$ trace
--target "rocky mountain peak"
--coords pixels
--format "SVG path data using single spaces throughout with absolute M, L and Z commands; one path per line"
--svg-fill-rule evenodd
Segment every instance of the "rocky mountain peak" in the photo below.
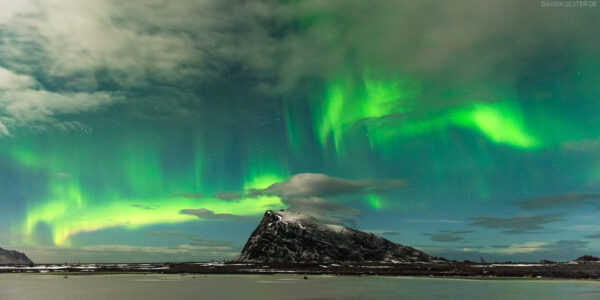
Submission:
M 23 253 L 17 251 L 9 250 L 4 249 L 0 247 L 0 265 L 29 265 L 34 263 Z
M 326 224 L 311 216 L 289 211 L 269 211 L 265 212 L 263 218 L 248 240 L 241 253 L 242 254 L 233 261 L 279 262 L 336 262 L 353 261 L 406 262 L 431 261 L 435 258 L 413 248 L 393 243 L 383 238 L 344 226 L 335 224 Z

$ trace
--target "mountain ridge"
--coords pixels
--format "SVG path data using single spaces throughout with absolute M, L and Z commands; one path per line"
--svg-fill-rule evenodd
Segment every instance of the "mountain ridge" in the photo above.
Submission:
M 347 262 L 358 261 L 405 262 L 429 262 L 442 259 L 434 257 L 414 248 L 397 244 L 378 236 L 341 225 L 322 223 L 312 216 L 288 211 L 279 211 L 267 210 L 259 224 L 250 236 L 241 253 L 233 262 L 286 262 L 291 263 L 314 262 Z
M 24 253 L 13 250 L 7 250 L 0 247 L 0 265 L 30 265 L 34 263 L 24 254 Z

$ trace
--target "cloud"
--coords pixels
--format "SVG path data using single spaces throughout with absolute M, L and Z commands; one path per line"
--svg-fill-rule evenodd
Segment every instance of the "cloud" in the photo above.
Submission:
M 589 243 L 587 241 L 575 240 L 559 240 L 554 242 L 532 241 L 520 243 L 514 243 L 510 245 L 495 245 L 489 248 L 466 245 L 449 246 L 427 245 L 422 245 L 418 248 L 432 255 L 444 257 L 448 259 L 478 261 L 482 258 L 489 262 L 517 261 L 528 262 L 536 262 L 542 259 L 546 259 L 558 261 L 566 261 L 571 260 L 586 254 L 595 254 L 596 251 L 588 248 Z
M 192 245 L 197 246 L 199 245 L 204 246 L 231 247 L 233 243 L 228 241 L 221 241 L 204 239 L 197 235 L 193 234 L 189 234 L 184 232 L 168 231 L 146 231 L 146 234 L 157 237 L 166 237 L 183 238 L 192 242 Z
M 226 201 L 231 201 L 242 198 L 242 194 L 237 192 L 219 192 L 212 195 L 213 197 Z
M 595 200 L 600 200 L 600 194 L 586 193 L 576 193 L 572 194 L 566 194 L 547 196 L 528 199 L 523 200 L 513 203 L 522 209 L 529 210 L 536 210 L 549 209 L 559 207 L 569 207 L 581 205 L 589 202 Z
M 505 234 L 519 234 L 532 233 L 543 229 L 543 225 L 561 220 L 561 219 L 564 214 L 558 213 L 553 214 L 537 215 L 525 215 L 506 218 L 494 217 L 488 217 L 486 216 L 471 218 L 471 223 L 469 225 L 493 229 L 503 229 Z
M 433 223 L 464 223 L 463 221 L 448 219 L 416 219 L 408 218 L 410 219 L 405 219 L 404 222 L 409 223 L 428 223 L 426 224 Z
M 159 207 L 161 206 L 159 205 L 154 205 L 148 206 L 140 204 L 132 204 L 131 206 L 147 210 L 153 210 Z
M 183 244 L 176 247 L 167 247 L 147 246 L 125 245 L 101 245 L 85 246 L 81 247 L 82 250 L 101 251 L 131 252 L 152 253 L 168 254 L 185 253 L 190 252 L 196 250 L 230 250 L 230 247 L 217 247 L 194 245 L 189 245 Z
M 11 135 L 10 132 L 9 132 L 7 127 L 1 122 L 0 123 L 0 137 L 6 136 L 10 136 Z
M 263 196 L 278 196 L 288 209 L 297 212 L 308 214 L 322 221 L 332 223 L 354 223 L 354 218 L 361 215 L 361 211 L 331 198 L 344 196 L 361 195 L 375 193 L 379 194 L 390 192 L 395 189 L 406 186 L 406 181 L 398 179 L 368 180 L 354 180 L 339 178 L 317 173 L 301 173 L 290 177 L 282 182 L 275 183 L 265 189 L 251 189 L 241 193 L 230 192 L 213 194 L 213 196 L 226 201 L 230 201 L 245 197 L 251 198 Z
M 517 244 L 512 244 L 509 246 L 505 248 L 500 248 L 495 252 L 506 254 L 527 253 L 539 251 L 545 248 L 543 247 L 548 245 L 544 242 L 525 242 L 527 243 Z
M 592 139 L 588 139 L 573 141 L 567 141 L 562 144 L 562 148 L 573 151 L 581 152 L 596 153 L 600 147 L 600 138 L 594 138 Z
M 110 104 L 120 101 L 121 97 L 105 92 L 56 92 L 44 90 L 36 80 L 29 76 L 16 74 L 0 66 L 0 137 L 11 135 L 8 128 L 27 127 L 39 129 L 46 125 L 53 125 L 63 129 L 69 127 L 77 126 L 76 122 L 60 121 L 56 118 L 61 116 L 86 112 L 96 111 Z
M 474 231 L 459 231 L 443 230 L 436 233 L 426 233 L 423 235 L 429 236 L 432 241 L 443 242 L 455 242 L 464 240 L 463 234 L 471 233 Z
M 146 85 L 149 78 L 159 79 L 163 82 L 176 82 L 187 76 L 197 76 L 209 67 L 204 65 L 211 56 L 208 52 L 216 52 L 231 38 L 226 28 L 235 21 L 235 7 L 229 15 L 212 15 L 223 8 L 217 1 L 183 1 L 175 3 L 162 3 L 158 1 L 145 1 L 137 0 L 125 2 L 115 1 L 85 2 L 73 0 L 52 0 L 44 1 L 24 0 L 22 4 L 3 4 L 3 14 L 0 18 L 0 28 L 6 33 L 9 42 L 2 45 L 7 60 L 17 69 L 33 68 L 33 63 L 38 63 L 51 78 L 74 78 L 74 84 L 86 88 L 97 88 L 99 71 L 103 71 L 107 77 L 122 86 Z M 19 65 L 21 61 L 28 62 L 27 66 Z M 227 56 L 225 52 L 218 56 Z
M 288 210 L 299 212 L 310 215 L 326 223 L 338 223 L 336 224 L 347 223 L 354 224 L 354 218 L 361 215 L 361 211 L 342 204 L 332 202 L 322 198 L 316 197 L 282 197 L 282 202 L 288 206 Z
M 579 251 L 585 249 L 590 242 L 578 240 L 560 240 L 552 243 L 540 242 L 530 242 L 511 244 L 510 246 L 490 251 L 491 252 L 506 254 L 530 253 L 537 252 L 553 252 L 551 251 L 560 252 Z
M 386 193 L 398 188 L 406 186 L 405 181 L 398 179 L 368 180 L 352 180 L 333 177 L 324 174 L 310 173 L 302 173 L 290 177 L 282 182 L 275 183 L 265 189 L 251 189 L 244 192 L 218 192 L 211 196 L 228 202 L 243 198 L 254 198 L 264 196 L 276 196 L 280 198 L 282 203 L 290 210 L 310 215 L 324 222 L 341 224 L 345 223 L 354 224 L 354 218 L 361 216 L 361 211 L 338 201 L 328 199 L 343 196 L 360 195 L 372 193 Z M 222 214 L 214 214 L 206 209 L 194 210 L 182 210 L 182 213 L 196 215 L 202 218 L 234 218 L 234 215 Z
M 406 186 L 406 182 L 399 179 L 371 180 L 352 180 L 333 177 L 324 174 L 310 173 L 301 173 L 288 178 L 285 182 L 276 183 L 263 190 L 257 191 L 260 193 L 277 195 L 284 198 L 295 197 L 331 197 L 352 194 L 383 193 L 401 187 Z
M 328 1 L 310 0 L 297 2 L 246 2 L 246 8 L 254 19 L 262 21 L 258 26 L 264 32 L 250 32 L 250 44 L 244 55 L 236 54 L 247 59 L 246 66 L 273 80 L 274 90 L 288 89 L 304 78 L 326 77 L 338 72 L 348 71 L 350 62 L 359 68 L 367 65 L 405 73 L 412 73 L 424 78 L 456 82 L 494 82 L 499 80 L 515 82 L 515 70 L 523 69 L 523 63 L 539 56 L 540 50 L 552 45 L 561 45 L 550 51 L 560 60 L 569 50 L 586 45 L 598 47 L 587 42 L 593 38 L 593 31 L 588 30 L 591 23 L 597 25 L 598 21 L 590 10 L 568 11 L 542 9 L 539 5 L 521 1 L 497 1 L 477 3 L 470 1 L 380 1 L 374 3 L 357 0 L 351 1 Z M 534 25 L 530 23 L 531 18 L 537 20 Z M 522 24 L 529 24 L 525 31 Z M 467 21 L 465 15 L 471 16 Z
M 11 103 L 31 96 L 45 101 L 26 105 L 33 113 L 21 109 L 18 116 L 0 121 L 0 134 L 7 136 L 12 129 L 35 121 L 21 118 L 31 115 L 44 120 L 39 128 L 55 122 L 63 111 L 53 108 L 45 109 L 46 105 L 76 108 L 73 113 L 87 112 L 114 104 L 116 91 L 137 106 L 130 111 L 138 113 L 148 110 L 156 115 L 189 115 L 191 110 L 185 108 L 191 101 L 194 107 L 207 107 L 196 103 L 207 101 L 198 95 L 197 86 L 202 83 L 227 80 L 238 73 L 259 89 L 272 95 L 300 89 L 300 82 L 330 80 L 341 73 L 362 76 L 366 69 L 373 69 L 394 75 L 408 74 L 442 89 L 447 85 L 457 84 L 469 87 L 482 82 L 519 83 L 519 70 L 540 59 L 540 49 L 544 49 L 553 60 L 570 64 L 570 56 L 586 47 L 590 54 L 598 51 L 593 30 L 600 21 L 588 10 L 550 10 L 522 1 L 497 1 L 482 3 L 467 1 L 379 1 L 375 4 L 361 0 L 293 1 L 185 0 L 181 1 L 137 0 L 125 1 L 23 0 L 19 1 L 3 1 L 0 22 L 2 69 L 11 73 L 10 79 L 0 71 L 0 89 L 12 90 Z M 424 96 L 419 106 L 439 108 L 439 97 Z M 15 89 L 29 93 L 14 93 Z M 522 24 L 529 24 L 524 31 Z
M 214 74 L 218 74 L 225 66 L 232 48 L 237 47 L 234 32 L 240 20 L 251 20 L 238 15 L 244 13 L 239 4 L 226 8 L 236 1 L 190 1 L 172 2 L 135 0 L 126 2 L 112 0 L 91 2 L 72 0 L 50 0 L 46 1 L 25 0 L 21 1 L 3 1 L 0 17 L 0 52 L 2 56 L 0 67 L 0 136 L 9 136 L 12 129 L 20 127 L 31 127 L 41 131 L 51 125 L 67 130 L 80 124 L 64 121 L 67 115 L 95 111 L 121 101 L 125 96 L 128 104 L 135 105 L 145 90 L 159 86 L 168 86 L 156 99 L 143 103 L 132 111 L 146 111 L 141 107 L 152 107 L 159 103 L 165 107 L 177 110 L 179 101 L 170 96 L 174 90 L 190 91 L 183 86 L 193 86 Z M 186 98 L 198 99 L 196 94 Z
M 202 219 L 212 219 L 227 220 L 242 221 L 249 220 L 249 218 L 245 216 L 242 216 L 230 214 L 223 214 L 215 213 L 211 210 L 203 208 L 198 209 L 184 209 L 180 210 L 180 214 L 193 215 L 198 217 Z
M 597 233 L 593 234 L 586 235 L 583 237 L 590 239 L 600 239 L 600 233 Z
M 331 223 L 353 223 L 354 218 L 361 215 L 360 211 L 345 204 L 334 201 L 329 198 L 333 198 L 342 196 L 386 193 L 398 188 L 407 186 L 405 180 L 395 179 L 371 180 L 354 180 L 332 177 L 324 174 L 312 173 L 301 173 L 290 177 L 283 182 L 275 183 L 264 189 L 255 189 L 247 191 L 247 196 L 254 197 L 265 195 L 280 197 L 283 203 L 291 210 L 311 215 L 316 218 Z
M 10 71 L 10 70 L 0 67 L 0 90 L 19 90 L 33 88 L 37 87 L 39 85 L 36 80 L 29 76 L 25 75 L 20 75 Z
M 199 199 L 204 197 L 204 194 L 200 193 L 180 193 L 172 195 L 172 197 L 177 197 L 190 198 L 194 198 Z

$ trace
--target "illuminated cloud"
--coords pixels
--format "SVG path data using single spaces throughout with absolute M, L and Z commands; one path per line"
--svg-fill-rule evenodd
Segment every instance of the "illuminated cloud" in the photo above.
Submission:
M 543 242 L 525 242 L 527 243 L 516 244 L 512 244 L 509 246 L 505 248 L 501 248 L 495 251 L 497 252 L 505 254 L 529 253 L 543 250 L 546 245 L 547 247 L 547 243 Z
M 287 205 L 288 209 L 309 214 L 326 221 L 334 223 L 353 222 L 353 218 L 361 215 L 361 211 L 342 202 L 337 202 L 329 198 L 345 196 L 354 196 L 365 197 L 368 204 L 375 209 L 381 209 L 381 203 L 377 194 L 383 194 L 408 185 L 404 180 L 396 179 L 364 180 L 354 180 L 332 177 L 324 174 L 310 173 L 301 173 L 290 177 L 282 182 L 275 183 L 263 189 L 252 189 L 248 191 L 250 196 L 265 195 L 273 195 L 281 198 L 283 204 Z
M 333 177 L 323 174 L 307 173 L 303 173 L 292 176 L 283 182 L 276 183 L 261 191 L 255 191 L 259 193 L 272 194 L 285 198 L 292 197 L 328 197 L 352 194 L 383 193 L 407 185 L 405 181 L 399 179 L 377 180 L 352 180 Z
M 104 92 L 55 92 L 42 89 L 41 84 L 31 77 L 26 75 L 18 75 L 0 66 L 0 88 L 2 92 L 0 96 L 0 137 L 11 135 L 8 128 L 23 127 L 35 127 L 51 125 L 61 128 L 71 129 L 78 124 L 66 121 L 60 121 L 56 119 L 62 115 L 75 114 L 94 111 L 119 101 L 120 97 Z

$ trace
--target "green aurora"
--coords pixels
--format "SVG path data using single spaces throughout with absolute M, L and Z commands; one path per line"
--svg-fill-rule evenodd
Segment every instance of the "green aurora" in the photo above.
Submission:
M 574 253 L 599 254 L 597 204 L 600 192 L 600 66 L 595 15 L 588 10 L 545 10 L 519 3 L 497 3 L 488 8 L 458 2 L 462 10 L 487 17 L 464 24 L 454 10 L 386 1 L 368 7 L 359 2 L 280 1 L 271 3 L 227 1 L 236 10 L 229 15 L 219 3 L 164 4 L 153 6 L 136 1 L 122 7 L 110 1 L 97 7 L 58 0 L 56 8 L 48 4 L 8 5 L 6 16 L 0 17 L 0 214 L 0 245 L 31 252 L 34 260 L 53 262 L 73 259 L 59 252 L 78 253 L 84 261 L 208 260 L 233 257 L 266 209 L 294 209 L 381 235 L 451 259 L 571 259 Z M 471 26 L 503 21 L 495 12 L 517 7 L 552 24 L 565 13 L 563 27 L 529 25 L 527 14 L 479 32 Z M 62 8 L 73 6 L 81 26 L 61 24 Z M 514 203 L 542 197 L 547 205 L 528 210 Z M 432 19 L 413 19 L 411 11 L 435 10 Z M 227 17 L 197 21 L 204 11 Z M 443 242 L 430 237 L 459 231 Z M 535 250 L 522 246 L 531 242 L 541 246 Z M 151 21 L 135 11 L 144 11 L 153 17 Z M 520 30 L 524 23 L 534 38 Z M 175 248 L 182 256 L 169 256 Z

